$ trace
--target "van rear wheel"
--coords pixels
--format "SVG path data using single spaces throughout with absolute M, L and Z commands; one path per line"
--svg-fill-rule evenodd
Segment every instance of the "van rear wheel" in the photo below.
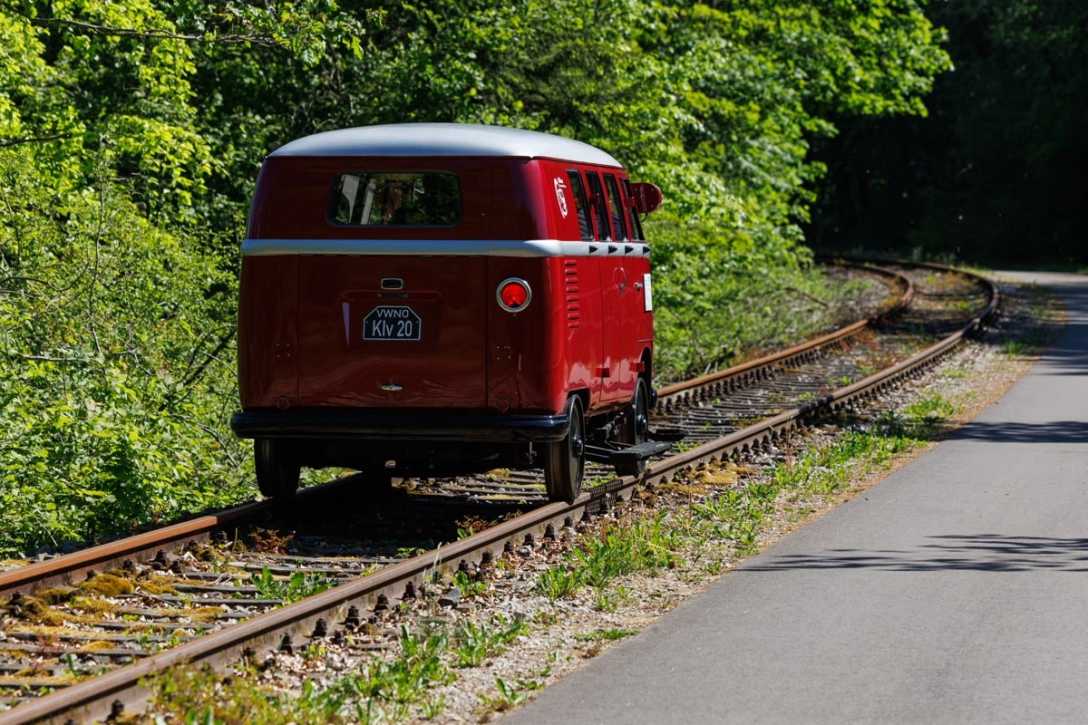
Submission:
M 560 441 L 544 444 L 544 464 L 545 482 L 549 500 L 572 502 L 580 495 L 584 472 L 585 434 L 585 421 L 580 399 L 576 396 L 570 396 L 566 408 L 568 423 L 568 435 Z
M 254 439 L 255 464 L 257 483 L 261 494 L 267 498 L 276 498 L 283 499 L 292 497 L 298 489 L 301 467 L 296 457 L 285 442 L 271 439 Z

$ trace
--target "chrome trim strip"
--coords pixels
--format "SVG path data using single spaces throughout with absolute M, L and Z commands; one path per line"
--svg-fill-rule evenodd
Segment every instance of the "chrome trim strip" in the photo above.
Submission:
M 615 256 L 649 256 L 650 246 L 643 243 L 598 241 L 591 242 L 548 239 L 534 240 L 477 240 L 445 239 L 439 240 L 395 239 L 245 239 L 241 248 L 243 256 L 322 255 L 443 256 L 484 256 L 537 258 L 544 257 Z

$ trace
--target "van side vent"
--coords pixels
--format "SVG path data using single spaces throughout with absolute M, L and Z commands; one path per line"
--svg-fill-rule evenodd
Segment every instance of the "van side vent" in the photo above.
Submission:
M 580 306 L 580 290 L 577 266 L 577 259 L 564 259 L 564 286 L 568 325 L 568 328 L 577 328 L 580 324 L 581 315 Z

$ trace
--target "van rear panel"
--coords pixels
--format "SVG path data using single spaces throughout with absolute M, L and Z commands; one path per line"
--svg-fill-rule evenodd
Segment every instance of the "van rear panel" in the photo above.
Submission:
M 299 258 L 299 406 L 429 407 L 480 408 L 486 406 L 486 259 L 475 257 L 373 256 L 311 256 Z M 395 280 L 400 290 L 382 289 L 382 280 Z
M 354 158 L 271 158 L 262 169 L 250 222 L 250 240 L 276 246 L 276 254 L 244 256 L 240 348 L 244 408 L 346 407 L 468 410 L 559 409 L 552 399 L 563 397 L 540 378 L 558 364 L 540 359 L 550 351 L 552 293 L 548 259 L 491 254 L 487 249 L 501 246 L 507 254 L 523 240 L 539 239 L 545 231 L 531 174 L 535 164 L 525 160 Z M 456 222 L 448 225 L 342 224 L 335 218 L 343 210 L 353 222 L 360 210 L 335 209 L 339 178 L 373 172 L 402 175 L 421 172 L 457 176 L 461 203 Z M 533 286 L 534 298 L 528 309 L 515 315 L 500 310 L 495 298 L 497 284 L 507 276 L 524 277 Z M 289 359 L 274 352 L 288 344 Z M 444 247 L 459 247 L 457 254 L 442 254 Z M 465 244 L 479 247 L 479 253 L 466 252 Z

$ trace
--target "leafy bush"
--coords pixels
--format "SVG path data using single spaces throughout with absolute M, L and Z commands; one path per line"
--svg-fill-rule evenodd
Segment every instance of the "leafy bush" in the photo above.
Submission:
M 92 538 L 239 497 L 247 469 L 245 452 L 224 424 L 235 394 L 232 348 L 234 279 L 211 257 L 185 249 L 178 238 L 151 224 L 112 182 L 104 180 L 94 187 L 62 192 L 42 187 L 20 152 L 0 152 L 0 197 L 4 210 L 0 233 L 0 351 L 0 508 L 4 513 L 0 554 L 42 544 Z
M 655 377 L 660 381 L 680 379 L 716 368 L 755 348 L 766 348 L 795 340 L 833 321 L 840 311 L 836 302 L 850 296 L 853 287 L 834 287 L 811 265 L 809 251 L 779 239 L 717 228 L 708 223 L 685 223 L 665 214 L 647 224 L 647 235 L 654 240 L 655 315 L 657 348 Z

